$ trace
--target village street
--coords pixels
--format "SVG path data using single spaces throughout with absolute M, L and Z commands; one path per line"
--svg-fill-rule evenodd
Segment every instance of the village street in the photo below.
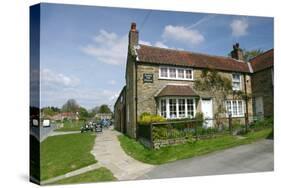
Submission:
M 113 130 L 105 130 L 102 134 L 98 134 L 97 137 L 93 152 L 99 163 L 104 165 L 112 171 L 115 177 L 116 177 L 120 180 L 139 179 L 148 179 L 163 178 L 180 177 L 197 176 L 227 174 L 272 171 L 274 166 L 273 153 L 273 140 L 263 140 L 250 144 L 236 147 L 216 152 L 201 156 L 160 165 L 150 165 L 137 161 L 124 153 L 118 141 L 117 137 L 120 133 Z

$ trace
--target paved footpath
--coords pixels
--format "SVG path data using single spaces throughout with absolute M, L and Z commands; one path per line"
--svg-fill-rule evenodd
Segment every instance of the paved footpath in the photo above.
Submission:
M 94 147 L 92 153 L 101 165 L 109 169 L 114 175 L 118 180 L 131 180 L 135 179 L 140 176 L 145 175 L 146 173 L 154 168 L 154 165 L 146 164 L 136 160 L 126 154 L 121 147 L 117 137 L 117 136 L 121 134 L 114 130 L 110 129 L 104 129 L 103 133 L 97 134 Z

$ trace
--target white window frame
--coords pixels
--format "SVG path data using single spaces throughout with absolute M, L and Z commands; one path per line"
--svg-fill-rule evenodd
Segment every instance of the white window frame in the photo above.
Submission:
M 188 80 L 190 81 L 194 80 L 194 72 L 192 68 L 173 67 L 165 66 L 160 66 L 159 69 L 159 79 L 174 80 Z M 161 76 L 161 70 L 162 68 L 166 68 L 167 70 L 167 77 L 165 77 Z M 170 77 L 170 69 L 175 69 L 176 71 L 176 77 L 174 78 L 175 77 Z M 184 70 L 184 78 L 179 78 L 178 75 L 178 70 Z M 186 78 L 186 70 L 191 70 L 191 78 Z
M 229 113 L 228 107 L 227 103 L 230 102 L 230 109 L 231 117 L 244 117 L 245 111 L 245 104 L 244 100 L 226 100 L 225 102 L 226 112 L 227 112 L 226 114 L 228 117 Z M 242 102 L 242 113 L 239 113 L 239 105 L 238 107 L 239 102 Z M 237 114 L 234 114 L 234 105 L 237 105 L 237 109 L 236 110 Z
M 171 119 L 175 119 L 190 118 L 194 118 L 196 113 L 196 101 L 194 97 L 160 97 L 158 101 L 158 114 L 163 117 L 162 114 L 161 100 L 165 100 L 166 102 L 166 117 L 164 118 Z M 170 117 L 170 105 L 169 100 L 171 99 L 176 99 L 176 117 Z M 185 115 L 184 117 L 180 117 L 179 114 L 179 99 L 184 99 L 185 111 L 184 113 Z M 193 101 L 193 113 L 192 117 L 188 117 L 188 111 L 187 107 L 188 107 L 187 103 L 187 99 L 192 99 Z
M 232 90 L 237 91 L 243 90 L 242 89 L 242 75 L 239 73 L 232 73 Z M 240 82 L 239 83 L 239 88 L 234 88 L 234 83 L 233 85 L 234 81 L 236 83 Z M 234 75 L 239 75 L 239 81 L 238 80 L 234 80 Z

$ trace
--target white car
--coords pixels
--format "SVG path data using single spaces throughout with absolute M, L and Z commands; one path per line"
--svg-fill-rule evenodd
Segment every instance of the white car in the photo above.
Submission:
M 43 122 L 42 126 L 45 127 L 50 127 L 50 120 L 43 120 Z

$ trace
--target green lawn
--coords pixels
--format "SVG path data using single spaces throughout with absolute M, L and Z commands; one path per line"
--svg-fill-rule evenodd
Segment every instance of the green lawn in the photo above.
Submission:
M 198 141 L 193 144 L 185 144 L 174 146 L 165 147 L 158 150 L 147 149 L 143 145 L 136 141 L 125 136 L 121 135 L 118 137 L 122 147 L 126 153 L 136 159 L 145 163 L 154 164 L 161 164 L 178 160 L 192 157 L 205 154 L 211 152 L 228 148 L 244 144 L 248 144 L 253 142 L 257 140 L 265 138 L 272 133 L 272 129 L 268 128 L 257 132 L 253 132 L 243 135 L 247 138 L 242 139 L 235 136 L 226 135 L 211 139 Z
M 41 161 L 40 159 L 41 165 L 41 180 L 45 180 L 53 177 L 61 175 L 66 173 L 89 165 L 97 162 L 94 157 L 90 152 L 94 146 L 95 135 L 88 133 L 83 134 L 73 134 L 54 136 L 49 137 L 41 143 L 40 153 Z
M 51 184 L 63 184 L 80 183 L 99 182 L 106 181 L 110 181 L 117 180 L 113 175 L 111 171 L 106 168 L 102 167 L 95 170 L 90 171 L 82 174 L 64 179 L 53 183 Z
M 63 125 L 64 123 L 64 126 L 63 127 L 55 130 L 56 131 L 80 131 L 81 125 L 82 127 L 85 123 L 85 121 L 83 121 L 79 120 L 79 121 L 74 120 L 72 121 L 64 121 Z

